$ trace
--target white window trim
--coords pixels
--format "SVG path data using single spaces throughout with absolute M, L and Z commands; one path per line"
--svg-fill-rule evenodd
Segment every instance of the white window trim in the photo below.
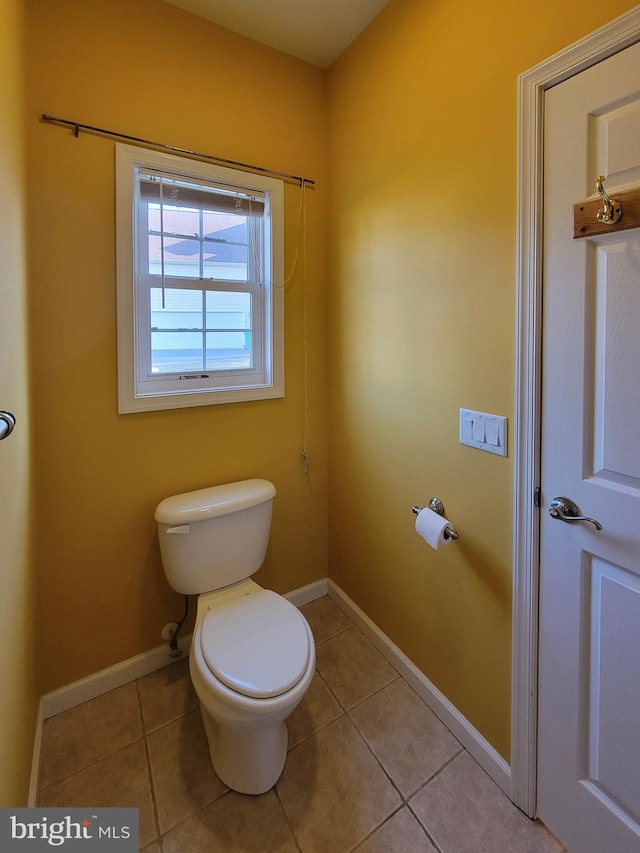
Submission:
M 117 273 L 118 382 L 118 410 L 120 414 L 284 397 L 284 256 L 284 193 L 282 180 L 125 145 L 116 145 L 116 225 Z M 188 391 L 170 391 L 159 389 L 154 393 L 142 392 L 138 386 L 136 365 L 138 341 L 136 317 L 138 295 L 136 286 L 134 249 L 136 228 L 135 178 L 137 167 L 158 169 L 180 174 L 193 179 L 226 183 L 247 191 L 258 190 L 269 195 L 271 245 L 265 247 L 266 269 L 263 297 L 269 299 L 270 305 L 265 317 L 263 351 L 266 361 L 264 383 L 258 385 L 240 384 L 243 375 L 237 373 L 239 384 L 233 387 L 217 388 L 205 387 Z

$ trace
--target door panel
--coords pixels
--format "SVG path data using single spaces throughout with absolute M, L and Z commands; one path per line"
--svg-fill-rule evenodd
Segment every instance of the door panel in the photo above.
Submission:
M 573 240 L 572 205 L 595 195 L 595 179 L 604 173 L 608 195 L 640 185 L 640 45 L 635 45 L 547 91 L 545 105 L 545 198 L 543 307 L 540 568 L 538 783 L 538 814 L 574 853 L 638 853 L 640 846 L 640 473 L 640 229 L 620 231 L 585 239 Z M 589 522 L 556 520 L 549 515 L 550 501 L 558 495 L 573 499 L 583 515 L 597 519 L 604 527 L 600 532 Z
M 607 175 L 607 188 L 640 182 L 640 166 L 636 147 L 633 140 L 640 134 L 640 98 L 636 92 L 624 98 L 622 104 L 614 103 L 594 112 L 592 120 L 594 125 L 595 159 L 597 175 Z
M 640 442 L 637 437 L 640 421 L 640 403 L 638 366 L 640 362 L 640 332 L 638 326 L 640 315 L 640 236 L 622 234 L 593 241 L 595 245 L 595 297 L 590 307 L 593 313 L 590 323 L 595 329 L 594 351 L 593 411 L 585 426 L 593 436 L 594 451 L 590 474 L 610 483 L 622 483 L 635 490 L 640 489 Z
M 629 744 L 640 743 L 640 716 L 636 704 L 640 683 L 640 578 L 635 574 L 594 557 L 590 567 L 590 646 L 587 653 L 589 657 L 589 705 L 586 717 L 589 721 L 586 776 L 612 808 L 618 807 L 636 823 L 640 822 L 640 764 L 637 753 L 629 748 Z

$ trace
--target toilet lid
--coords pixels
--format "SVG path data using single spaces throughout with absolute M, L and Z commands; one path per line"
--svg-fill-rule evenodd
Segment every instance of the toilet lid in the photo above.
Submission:
M 296 607 L 275 593 L 265 589 L 211 608 L 203 618 L 200 634 L 200 646 L 205 661 L 212 673 L 226 685 L 235 691 L 253 698 L 266 698 L 280 695 L 293 687 L 301 679 L 307 668 L 310 654 L 309 642 L 304 619 Z

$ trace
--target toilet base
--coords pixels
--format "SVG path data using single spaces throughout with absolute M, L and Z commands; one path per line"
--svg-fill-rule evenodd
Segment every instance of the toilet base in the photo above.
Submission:
M 223 783 L 233 790 L 244 794 L 255 795 L 263 794 L 272 788 L 278 780 L 283 770 L 287 755 L 288 735 L 286 724 L 283 720 L 267 726 L 242 726 L 236 727 L 217 722 L 200 702 L 200 709 L 209 746 L 211 761 L 215 771 Z

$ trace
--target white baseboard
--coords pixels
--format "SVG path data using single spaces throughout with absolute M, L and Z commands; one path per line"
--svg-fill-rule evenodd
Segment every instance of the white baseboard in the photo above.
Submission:
M 168 643 L 164 645 L 140 654 L 44 695 L 41 701 L 43 712 L 43 720 L 47 719 L 157 670 L 176 661 L 168 656 Z M 184 656 L 188 655 L 191 641 L 191 634 L 178 639 L 178 645 Z
M 442 693 L 438 689 L 335 583 L 329 579 L 328 584 L 328 595 L 352 620 L 384 656 L 400 673 L 478 763 L 505 793 L 511 799 L 512 783 L 510 766 L 504 759 Z
M 326 578 L 307 585 L 284 595 L 285 598 L 298 607 L 300 607 L 310 602 L 326 595 L 328 590 L 328 578 Z
M 44 695 L 41 700 L 43 720 L 47 719 L 78 705 L 157 670 L 176 661 L 168 656 L 168 645 L 160 646 L 86 677 L 64 687 Z M 284 596 L 298 607 L 327 594 L 327 579 L 323 579 L 288 593 Z M 179 639 L 178 644 L 184 655 L 188 655 L 191 642 L 191 634 Z

